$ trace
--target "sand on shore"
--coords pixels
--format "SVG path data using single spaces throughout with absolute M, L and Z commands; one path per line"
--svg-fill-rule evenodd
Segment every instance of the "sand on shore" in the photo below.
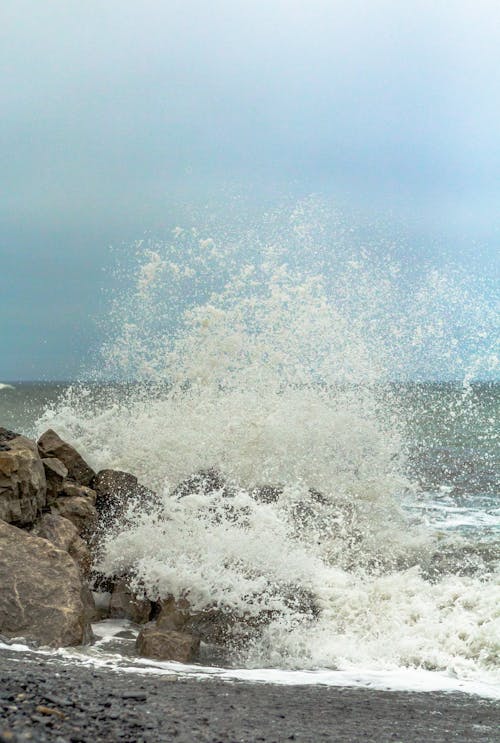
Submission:
M 315 743 L 322 741 L 385 741 L 447 743 L 451 741 L 493 743 L 500 740 L 500 705 L 495 701 L 461 693 L 436 692 L 420 693 L 326 686 L 284 686 L 272 684 L 189 679 L 175 676 L 144 676 L 66 664 L 32 654 L 0 649 L 0 741 L 74 742 L 119 741 L 153 743 L 160 741 L 230 743 L 297 741 Z

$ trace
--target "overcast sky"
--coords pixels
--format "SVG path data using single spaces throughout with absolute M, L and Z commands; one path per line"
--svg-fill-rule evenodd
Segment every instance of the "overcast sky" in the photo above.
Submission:
M 315 191 L 353 209 L 406 226 L 409 240 L 415 242 L 413 257 L 438 251 L 481 275 L 498 271 L 500 182 L 500 4 L 497 0 L 266 0 L 174 0 L 108 1 L 3 0 L 0 6 L 0 326 L 1 332 L 0 379 L 68 378 L 100 339 L 94 321 L 102 306 L 103 269 L 110 265 L 109 244 L 121 245 L 180 222 L 183 203 L 199 205 L 238 191 L 265 208 L 282 195 L 301 197 Z

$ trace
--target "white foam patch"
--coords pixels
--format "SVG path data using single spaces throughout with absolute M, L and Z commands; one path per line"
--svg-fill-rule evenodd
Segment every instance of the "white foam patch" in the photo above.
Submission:
M 118 633 L 133 630 L 136 634 L 138 629 L 125 620 L 109 621 L 93 624 L 93 629 L 98 639 L 94 646 L 83 646 L 77 649 L 62 649 L 55 651 L 40 649 L 35 650 L 22 643 L 0 644 L 0 649 L 49 658 L 58 663 L 83 665 L 105 670 L 111 670 L 134 675 L 161 675 L 195 678 L 199 680 L 216 679 L 229 682 L 240 681 L 285 685 L 318 685 L 338 687 L 344 686 L 394 691 L 424 692 L 439 691 L 460 692 L 493 699 L 500 699 L 500 686 L 496 684 L 458 679 L 448 675 L 423 670 L 397 668 L 384 671 L 373 671 L 360 669 L 338 670 L 320 669 L 305 671 L 270 668 L 251 669 L 239 668 L 230 669 L 208 666 L 157 661 L 106 652 L 106 644 L 115 640 Z

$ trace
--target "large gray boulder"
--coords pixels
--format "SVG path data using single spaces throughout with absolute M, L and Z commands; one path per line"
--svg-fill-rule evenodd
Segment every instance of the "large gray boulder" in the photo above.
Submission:
M 54 647 L 79 645 L 89 641 L 92 637 L 89 622 L 88 589 L 75 562 L 66 551 L 59 549 L 46 539 L 37 537 L 0 520 L 0 633 L 8 637 L 22 637 L 30 641 Z
M 68 472 L 68 477 L 83 485 L 88 485 L 96 474 L 92 469 L 72 446 L 59 437 L 57 433 L 50 428 L 38 439 L 38 449 L 42 458 L 57 458 L 64 464 Z
M 46 479 L 43 465 L 37 451 L 36 444 L 24 437 L 0 427 L 0 519 L 21 526 L 26 526 L 32 524 L 41 510 L 46 504 Z
M 200 639 L 187 633 L 162 629 L 153 624 L 142 629 L 139 634 L 136 641 L 136 651 L 142 656 L 159 660 L 169 660 L 187 663 L 194 661 L 198 658 L 200 645 Z

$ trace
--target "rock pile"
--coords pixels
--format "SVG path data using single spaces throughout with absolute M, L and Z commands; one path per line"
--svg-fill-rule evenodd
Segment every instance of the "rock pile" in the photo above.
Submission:
M 158 497 L 129 473 L 108 469 L 96 473 L 73 447 L 49 429 L 35 442 L 4 428 L 0 429 L 0 638 L 22 638 L 26 641 L 56 647 L 84 644 L 93 641 L 91 622 L 109 618 L 125 618 L 142 626 L 136 645 L 138 654 L 158 659 L 190 662 L 197 659 L 201 644 L 220 649 L 226 647 L 235 635 L 241 637 L 271 619 L 271 612 L 237 627 L 237 618 L 215 607 L 195 612 L 186 600 L 167 596 L 152 601 L 133 592 L 131 575 L 118 575 L 111 579 L 97 574 L 93 569 L 99 550 L 99 536 L 120 523 L 125 524 L 128 503 L 139 501 L 142 510 L 153 509 Z M 187 495 L 220 492 L 225 497 L 228 518 L 232 517 L 232 502 L 235 492 L 216 470 L 206 470 L 194 474 L 178 485 L 172 496 L 180 499 Z M 266 486 L 251 492 L 257 502 L 274 502 L 281 496 L 282 488 Z M 314 613 L 314 598 L 292 595 L 291 600 L 304 603 L 305 613 Z
M 73 447 L 61 439 L 55 431 L 49 429 L 36 442 L 0 427 L 0 610 L 0 638 L 22 638 L 27 642 L 54 647 L 84 644 L 92 641 L 91 621 L 108 618 L 125 618 L 144 626 L 137 639 L 138 653 L 153 658 L 189 661 L 197 659 L 201 639 L 212 641 L 223 636 L 226 624 L 213 611 L 197 614 L 190 612 L 188 603 L 170 598 L 155 602 L 133 594 L 127 576 L 118 576 L 112 581 L 100 579 L 108 590 L 108 599 L 96 606 L 91 587 L 97 580 L 92 568 L 98 544 L 97 531 L 108 528 L 122 517 L 130 499 L 140 499 L 146 509 L 155 502 L 156 496 L 129 473 L 108 469 L 96 473 Z M 183 496 L 205 484 L 206 476 L 203 472 L 183 484 Z
M 95 613 L 93 596 L 89 586 L 92 558 L 87 539 L 96 525 L 95 492 L 87 486 L 95 474 L 76 451 L 53 431 L 47 431 L 37 443 L 4 428 L 0 428 L 0 586 L 0 633 L 8 638 L 22 637 L 28 641 L 55 647 L 87 643 L 92 639 L 91 623 Z

